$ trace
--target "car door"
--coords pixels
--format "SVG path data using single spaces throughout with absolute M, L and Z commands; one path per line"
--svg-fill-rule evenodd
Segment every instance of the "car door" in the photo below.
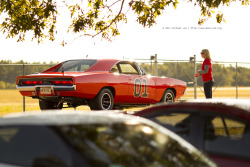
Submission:
M 133 103 L 141 104 L 152 103 L 155 95 L 155 81 L 144 75 L 142 73 L 138 67 L 134 62 L 129 62 L 125 61 L 127 62 L 120 62 L 119 65 L 122 75 L 127 75 L 128 77 L 128 102 Z
M 20 125 L 15 126 L 0 126 L 0 163 L 13 164 L 20 166 L 35 166 L 40 164 L 46 164 L 49 166 L 69 166 L 74 163 L 73 160 L 73 156 L 68 146 L 60 136 L 53 130 L 49 127 L 45 126 L 38 126 Z

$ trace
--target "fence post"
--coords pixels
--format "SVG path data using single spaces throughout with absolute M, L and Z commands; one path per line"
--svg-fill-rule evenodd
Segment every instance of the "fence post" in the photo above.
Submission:
M 25 96 L 23 96 L 23 112 L 25 112 Z M 24 71 L 25 66 L 23 62 L 23 77 L 25 74 L 25 69 Z
M 178 63 L 177 61 L 176 68 L 176 78 L 179 79 L 178 70 Z
M 154 58 L 154 56 L 151 56 L 150 58 L 151 70 L 151 75 L 153 75 L 153 70 L 152 61 Z
M 236 85 L 236 99 L 238 99 L 238 82 L 237 73 L 238 69 L 237 68 L 238 68 L 237 63 L 236 61 L 236 75 L 235 81 Z
M 157 59 L 157 54 L 155 54 L 155 76 L 158 76 L 158 72 Z
M 194 99 L 197 99 L 197 77 L 194 77 Z M 196 62 L 196 55 L 194 55 L 194 75 L 195 75 L 197 71 Z

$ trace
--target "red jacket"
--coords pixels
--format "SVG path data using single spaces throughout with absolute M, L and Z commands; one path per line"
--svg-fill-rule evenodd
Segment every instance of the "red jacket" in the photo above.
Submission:
M 202 74 L 203 83 L 204 82 L 205 82 L 209 81 L 213 79 L 212 74 L 212 65 L 211 60 L 207 58 L 207 59 L 204 60 L 202 66 L 202 71 L 206 68 L 203 66 L 208 65 L 209 65 L 209 68 L 208 73 L 204 74 Z

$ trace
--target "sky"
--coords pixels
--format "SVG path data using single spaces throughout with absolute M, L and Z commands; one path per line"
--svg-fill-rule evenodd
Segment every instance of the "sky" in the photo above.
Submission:
M 5 39 L 5 34 L 0 33 L 0 47 L 1 49 L 0 60 L 12 60 L 13 62 L 23 60 L 26 62 L 60 62 L 71 59 L 77 59 L 86 58 L 87 54 L 89 58 L 98 58 L 139 59 L 148 59 L 153 55 L 157 54 L 158 59 L 173 60 L 187 60 L 195 54 L 198 62 L 203 60 L 200 55 L 201 49 L 209 49 L 213 61 L 224 62 L 250 62 L 249 44 L 250 34 L 250 19 L 247 17 L 250 16 L 250 6 L 243 6 L 238 3 L 233 3 L 228 7 L 223 7 L 219 8 L 226 18 L 226 23 L 218 24 L 214 18 L 209 19 L 204 25 L 199 26 L 198 21 L 200 14 L 199 8 L 195 7 L 191 3 L 180 2 L 175 10 L 172 6 L 166 8 L 163 14 L 157 18 L 157 24 L 150 28 L 144 28 L 136 22 L 136 18 L 131 11 L 128 17 L 128 23 L 119 25 L 121 35 L 116 37 L 110 42 L 96 38 L 84 37 L 75 39 L 69 34 L 64 33 L 63 31 L 67 25 L 63 17 L 58 20 L 59 23 L 58 28 L 60 32 L 57 36 L 54 42 L 46 40 L 40 45 L 35 41 L 31 42 L 30 38 L 22 42 L 17 42 L 16 39 Z M 63 39 L 70 41 L 64 48 L 60 45 Z

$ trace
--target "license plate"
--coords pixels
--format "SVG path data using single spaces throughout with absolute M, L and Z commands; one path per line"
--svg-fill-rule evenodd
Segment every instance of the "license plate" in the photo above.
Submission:
M 51 88 L 40 88 L 40 93 L 43 94 L 51 94 Z

